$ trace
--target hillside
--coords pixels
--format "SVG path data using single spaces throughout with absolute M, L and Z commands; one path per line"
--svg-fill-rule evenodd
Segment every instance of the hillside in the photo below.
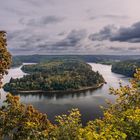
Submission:
M 136 68 L 139 68 L 140 66 L 140 59 L 138 60 L 130 60 L 124 61 L 113 63 L 112 68 L 112 72 L 119 73 L 117 74 L 122 74 L 129 77 L 133 77 L 135 72 L 136 72 Z
M 135 56 L 131 55 L 132 56 L 126 55 L 123 56 L 119 55 L 20 55 L 18 56 L 13 56 L 12 66 L 17 66 L 23 63 L 40 63 L 48 61 L 61 60 L 69 59 L 85 61 L 86 62 L 92 62 L 99 63 L 112 64 L 114 62 L 123 61 L 127 60 L 131 58 L 131 60 L 135 60 L 140 59 L 140 55 L 133 55 Z

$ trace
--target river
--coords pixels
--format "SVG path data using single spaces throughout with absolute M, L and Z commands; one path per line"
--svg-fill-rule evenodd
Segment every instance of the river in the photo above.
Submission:
M 89 63 L 94 71 L 98 71 L 102 74 L 104 78 L 107 83 L 100 88 L 95 90 L 91 90 L 84 92 L 79 93 L 59 94 L 21 94 L 19 95 L 22 103 L 28 104 L 32 104 L 32 105 L 43 113 L 47 113 L 49 120 L 53 121 L 54 123 L 54 116 L 67 113 L 67 111 L 73 108 L 78 108 L 80 111 L 82 115 L 82 121 L 84 125 L 88 120 L 96 119 L 94 118 L 102 117 L 103 113 L 101 108 L 99 107 L 102 106 L 107 107 L 106 100 L 108 100 L 114 102 L 116 97 L 112 95 L 109 94 L 109 87 L 115 87 L 115 88 L 119 87 L 119 81 L 121 80 L 124 85 L 129 84 L 129 78 L 126 77 L 122 75 L 113 73 L 111 71 L 111 67 L 110 65 L 106 65 L 93 63 Z M 11 77 L 16 78 L 24 77 L 22 76 L 26 74 L 20 70 L 22 66 L 21 66 L 17 68 L 13 68 L 9 70 L 9 74 L 5 76 L 4 77 L 3 83 L 8 83 Z M 1 96 L 0 105 L 2 105 L 2 101 L 5 100 L 5 96 L 7 93 L 1 89 Z

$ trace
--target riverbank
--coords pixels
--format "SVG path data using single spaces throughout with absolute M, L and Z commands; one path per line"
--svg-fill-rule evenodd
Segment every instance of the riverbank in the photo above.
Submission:
M 84 87 L 79 89 L 67 90 L 54 90 L 50 91 L 36 90 L 28 90 L 22 91 L 24 90 L 20 91 L 10 91 L 10 92 L 22 94 L 23 93 L 28 93 L 28 94 L 32 93 L 36 94 L 37 93 L 51 93 L 55 94 L 60 93 L 68 93 L 83 92 L 84 91 L 97 89 L 103 86 L 105 83 L 102 83 L 97 85 L 86 87 Z
M 109 94 L 109 87 L 113 87 L 118 88 L 120 79 L 122 80 L 125 85 L 128 85 L 129 78 L 122 76 L 124 75 L 119 75 L 111 72 L 111 66 L 109 65 L 105 65 L 94 63 L 89 63 L 94 71 L 99 71 L 103 76 L 107 84 L 104 84 L 103 86 L 96 89 L 95 88 L 75 93 L 57 93 L 59 94 L 47 93 L 20 93 L 22 94 L 16 93 L 11 93 L 19 96 L 22 103 L 25 104 L 31 104 L 42 113 L 47 113 L 48 117 L 51 122 L 56 122 L 53 120 L 55 120 L 54 116 L 63 114 L 65 113 L 72 108 L 79 108 L 80 112 L 83 114 L 82 119 L 82 123 L 85 124 L 88 120 L 92 120 L 97 118 L 102 117 L 103 111 L 100 107 L 100 106 L 107 107 L 105 100 L 109 100 L 114 103 L 115 97 L 115 96 Z M 8 83 L 12 76 L 14 78 L 19 78 L 24 76 L 25 73 L 18 67 L 19 68 L 14 69 L 10 69 L 8 75 L 5 76 L 4 84 Z M 1 101 L 5 100 L 5 97 L 8 93 L 2 90 L 1 92 L 1 96 L 0 105 L 3 105 Z

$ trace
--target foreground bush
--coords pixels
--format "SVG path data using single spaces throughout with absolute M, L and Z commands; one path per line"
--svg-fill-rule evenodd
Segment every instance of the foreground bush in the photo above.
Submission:
M 8 94 L 5 101 L 4 101 L 3 105 L 0 109 L 0 136 L 3 140 L 5 136 L 12 140 L 18 140 L 16 139 L 25 140 L 123 140 L 127 139 L 132 140 L 140 140 L 140 68 L 135 75 L 135 78 L 131 82 L 131 86 L 122 86 L 120 83 L 120 88 L 115 90 L 111 87 L 110 92 L 118 97 L 115 104 L 110 104 L 110 107 L 104 111 L 104 115 L 103 119 L 98 119 L 88 122 L 86 126 L 82 126 L 80 117 L 81 115 L 78 109 L 72 109 L 68 115 L 57 116 L 56 119 L 57 125 L 52 124 L 47 118 L 47 115 L 40 113 L 30 105 L 26 106 L 20 103 L 19 97 Z
M 11 64 L 11 56 L 7 49 L 6 36 L 6 32 L 4 31 L 0 31 L 0 88 L 2 84 L 2 82 L 1 81 L 3 77 L 4 74 L 7 74 L 7 69 L 9 69 Z

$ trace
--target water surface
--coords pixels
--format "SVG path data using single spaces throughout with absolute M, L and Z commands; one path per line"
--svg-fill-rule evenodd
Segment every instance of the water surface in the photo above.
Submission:
M 114 102 L 115 98 L 115 96 L 111 95 L 109 95 L 109 87 L 114 87 L 116 88 L 120 85 L 118 84 L 120 80 L 124 83 L 122 84 L 128 84 L 129 78 L 126 77 L 122 75 L 113 73 L 111 71 L 111 66 L 109 65 L 105 65 L 93 63 L 89 63 L 94 71 L 98 71 L 102 74 L 104 78 L 107 83 L 100 88 L 95 90 L 91 90 L 84 92 L 77 93 L 61 94 L 20 94 L 21 102 L 25 103 L 26 104 L 31 104 L 36 108 L 42 112 L 47 113 L 48 117 L 51 121 L 54 121 L 54 116 L 57 115 L 63 114 L 65 113 L 72 108 L 79 108 L 79 109 L 82 114 L 82 121 L 84 124 L 89 120 L 96 119 L 94 118 L 102 117 L 102 111 L 99 106 L 106 106 L 106 99 L 111 101 Z M 8 83 L 11 77 L 15 78 L 19 78 L 26 74 L 25 73 L 21 71 L 21 66 L 17 68 L 13 68 L 9 70 L 9 74 L 4 77 L 3 83 Z M 1 91 L 1 96 L 0 105 L 1 105 L 3 100 L 4 100 L 7 93 L 3 91 L 3 88 Z

